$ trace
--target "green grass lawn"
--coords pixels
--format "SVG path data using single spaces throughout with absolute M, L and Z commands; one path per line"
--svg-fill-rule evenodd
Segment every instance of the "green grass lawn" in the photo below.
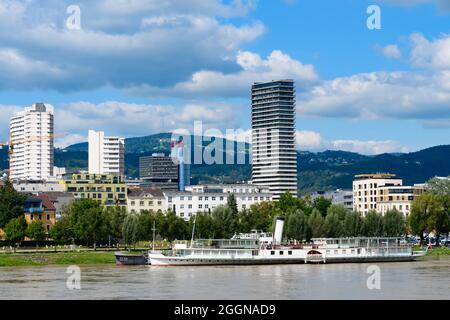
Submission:
M 446 247 L 439 247 L 437 248 L 429 249 L 427 253 L 427 255 L 432 256 L 437 256 L 450 255 L 450 248 Z
M 114 252 L 95 252 L 91 251 L 89 252 L 76 252 L 54 253 L 43 253 L 21 254 L 0 254 L 0 267 L 25 266 L 35 266 L 58 265 L 84 265 L 107 264 L 114 264 L 115 262 Z

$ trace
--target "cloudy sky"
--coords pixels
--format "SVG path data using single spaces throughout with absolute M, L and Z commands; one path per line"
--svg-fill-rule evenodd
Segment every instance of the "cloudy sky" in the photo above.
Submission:
M 205 128 L 250 130 L 250 87 L 253 82 L 284 78 L 296 79 L 297 90 L 297 138 L 299 150 L 318 151 L 328 149 L 338 149 L 370 154 L 413 151 L 440 144 L 450 144 L 450 0 L 338 0 L 94 0 L 0 0 L 0 140 L 7 140 L 9 117 L 18 110 L 35 102 L 45 102 L 55 106 L 55 130 L 66 135 L 56 143 L 61 146 L 86 140 L 88 129 L 104 130 L 108 135 L 141 136 L 183 128 L 191 129 L 195 121 L 203 121 Z M 369 30 L 365 24 L 369 16 L 366 11 L 370 4 L 377 4 L 381 9 L 381 30 Z M 81 8 L 81 30 L 67 29 L 67 7 L 75 3 Z

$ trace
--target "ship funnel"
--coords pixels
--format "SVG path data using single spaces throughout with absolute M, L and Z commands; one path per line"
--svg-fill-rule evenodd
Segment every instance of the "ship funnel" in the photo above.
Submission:
M 281 244 L 283 235 L 283 232 L 285 220 L 283 217 L 277 217 L 276 222 L 274 236 L 274 244 Z

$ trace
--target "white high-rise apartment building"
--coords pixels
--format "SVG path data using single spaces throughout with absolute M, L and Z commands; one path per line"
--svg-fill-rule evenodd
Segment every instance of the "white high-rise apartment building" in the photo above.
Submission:
M 283 193 L 290 192 L 293 196 L 297 196 L 297 159 L 295 133 L 295 88 L 293 80 L 279 80 L 265 83 L 255 83 L 252 87 L 252 182 L 256 185 L 267 186 L 272 194 L 274 200 L 278 200 Z
M 52 106 L 42 103 L 37 103 L 19 112 L 10 119 L 10 146 L 12 153 L 10 156 L 10 179 L 15 181 L 19 180 L 38 181 L 44 181 L 53 176 L 54 158 L 54 110 Z
M 104 132 L 97 132 L 90 129 L 89 134 L 89 174 L 109 174 L 124 175 L 124 164 L 125 142 L 124 138 L 116 137 L 105 137 Z

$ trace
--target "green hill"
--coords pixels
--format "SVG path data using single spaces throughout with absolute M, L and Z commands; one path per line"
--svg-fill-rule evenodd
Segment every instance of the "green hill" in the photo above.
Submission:
M 405 154 L 384 154 L 376 156 L 367 156 L 349 152 L 339 151 L 328 151 L 316 153 L 308 152 L 298 152 L 299 187 L 302 193 L 320 190 L 327 190 L 339 188 L 351 188 L 354 175 L 362 173 L 387 172 L 394 173 L 404 179 L 405 184 L 421 183 L 436 175 L 443 176 L 450 176 L 450 145 L 443 145 L 430 148 L 416 152 Z M 126 174 L 131 177 L 138 177 L 139 157 L 150 155 L 155 152 L 169 154 L 171 133 L 163 133 L 155 135 L 144 137 L 126 139 L 126 152 L 125 156 Z M 245 164 L 239 165 L 224 165 L 220 164 L 208 165 L 204 163 L 192 166 L 192 175 L 200 181 L 208 183 L 233 182 L 251 180 L 251 169 L 249 153 L 249 145 L 245 145 Z M 88 143 L 81 143 L 62 149 L 56 149 L 55 154 L 55 165 L 73 170 L 86 169 L 88 165 Z M 0 168 L 4 169 L 8 167 L 7 150 L 0 150 Z M 201 146 L 203 151 L 210 142 L 203 142 Z M 190 144 L 197 147 L 201 145 L 195 145 L 193 136 Z M 237 147 L 236 143 L 231 142 L 236 152 Z M 225 150 L 225 140 L 220 149 Z

